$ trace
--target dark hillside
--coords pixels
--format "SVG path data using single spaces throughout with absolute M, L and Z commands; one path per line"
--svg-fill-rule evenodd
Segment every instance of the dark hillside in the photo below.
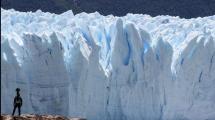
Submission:
M 137 13 L 148 14 L 153 16 L 162 15 L 168 15 L 179 16 L 185 18 L 201 17 L 215 15 L 215 0 L 1 0 L 1 7 L 5 8 L 6 9 L 14 8 L 15 10 L 22 11 L 36 11 L 37 9 L 41 9 L 42 11 L 46 11 L 59 14 L 60 13 L 64 12 L 70 9 L 72 9 L 75 14 L 81 12 L 86 12 L 88 13 L 97 11 L 104 15 L 108 15 L 111 14 L 119 16 L 123 16 L 127 14 L 128 13 Z

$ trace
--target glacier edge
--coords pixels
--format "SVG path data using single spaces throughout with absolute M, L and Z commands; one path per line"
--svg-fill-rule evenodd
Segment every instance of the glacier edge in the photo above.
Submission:
M 73 15 L 72 10 L 60 15 L 45 13 L 38 11 L 34 13 L 29 12 L 27 13 L 1 9 L 2 30 L 1 39 L 1 94 L 1 109 L 2 113 L 11 113 L 12 107 L 12 99 L 15 94 L 14 89 L 19 86 L 24 100 L 23 112 L 43 114 L 60 114 L 68 116 L 78 116 L 85 117 L 90 120 L 117 120 L 121 119 L 126 120 L 141 120 L 145 119 L 158 120 L 185 119 L 190 120 L 215 119 L 215 60 L 215 16 L 211 16 L 203 18 L 189 19 L 181 19 L 176 17 L 164 16 L 151 17 L 147 15 L 137 15 L 129 14 L 123 17 L 103 16 L 98 13 L 94 13 L 88 14 L 84 13 Z

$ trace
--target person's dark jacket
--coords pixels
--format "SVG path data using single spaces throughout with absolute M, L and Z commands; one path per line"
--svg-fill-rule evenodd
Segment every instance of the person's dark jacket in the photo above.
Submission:
M 22 98 L 20 96 L 16 96 L 14 99 L 14 106 L 22 106 Z

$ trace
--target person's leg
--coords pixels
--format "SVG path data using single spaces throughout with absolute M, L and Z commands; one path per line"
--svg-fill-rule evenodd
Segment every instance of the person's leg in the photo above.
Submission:
M 15 104 L 12 115 L 14 115 L 15 111 L 17 106 Z
M 19 117 L 21 114 L 21 106 L 18 106 Z

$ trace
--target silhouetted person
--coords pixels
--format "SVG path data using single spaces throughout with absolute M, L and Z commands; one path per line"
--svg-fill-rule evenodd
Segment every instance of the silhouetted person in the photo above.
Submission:
M 14 101 L 14 107 L 12 115 L 14 115 L 16 109 L 18 106 L 19 117 L 21 113 L 22 99 L 19 92 L 21 90 L 18 88 L 16 88 L 17 95 L 15 96 Z

